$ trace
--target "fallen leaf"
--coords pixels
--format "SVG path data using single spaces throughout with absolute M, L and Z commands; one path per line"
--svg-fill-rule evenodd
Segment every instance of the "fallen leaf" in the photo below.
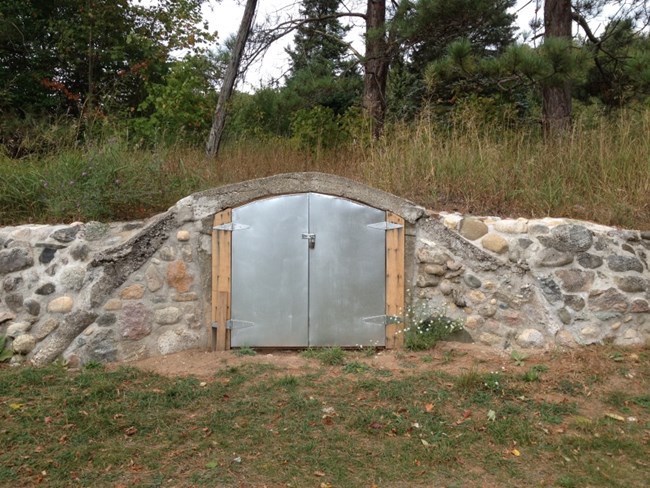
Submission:
M 425 439 L 421 439 L 421 443 L 425 446 L 430 446 L 430 445 Z
M 496 412 L 493 410 L 489 410 L 487 414 L 487 416 L 488 420 L 494 422 L 496 419 Z
M 13 403 L 9 404 L 9 407 L 14 410 L 18 410 L 22 408 L 24 405 L 20 403 Z
M 45 424 L 51 424 L 53 420 L 51 416 L 46 416 L 44 419 Z
M 374 429 L 381 429 L 385 426 L 384 425 L 380 423 L 375 421 L 370 424 L 369 423 L 369 428 Z
M 67 435 L 63 435 L 58 439 L 59 444 L 66 444 L 68 439 Z
M 433 412 L 434 408 L 434 404 L 433 403 L 429 403 L 425 405 L 425 410 L 428 414 L 429 413 Z
M 318 477 L 324 477 L 325 475 L 325 473 L 321 471 L 314 471 L 314 473 L 313 474 Z
M 136 428 L 132 426 L 127 428 L 124 431 L 125 435 L 130 436 L 131 436 L 137 433 L 137 428 Z
M 606 413 L 605 416 L 614 420 L 620 421 L 624 421 L 625 420 L 624 417 L 621 416 L 616 414 L 610 413 Z
M 123 417 L 125 415 L 118 413 L 113 415 L 113 419 L 116 420 Z
M 324 415 L 322 418 L 322 422 L 323 424 L 328 426 L 333 424 L 333 420 L 331 416 L 327 415 Z
M 519 450 L 515 448 L 516 449 L 512 449 L 511 454 L 517 457 L 519 457 L 521 454 Z
M 331 488 L 332 486 L 331 484 L 323 482 L 319 486 L 319 488 Z

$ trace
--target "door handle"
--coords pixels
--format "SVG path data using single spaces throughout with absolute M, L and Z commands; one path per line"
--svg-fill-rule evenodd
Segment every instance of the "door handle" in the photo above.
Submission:
M 302 235 L 302 239 L 304 239 L 308 240 L 308 245 L 309 249 L 313 249 L 315 248 L 315 244 L 316 236 L 314 233 L 303 233 Z

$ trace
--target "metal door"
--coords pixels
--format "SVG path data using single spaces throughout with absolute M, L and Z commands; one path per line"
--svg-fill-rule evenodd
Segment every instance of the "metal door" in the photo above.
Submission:
M 385 212 L 341 198 L 318 194 L 310 194 L 310 233 L 315 234 L 315 247 L 310 250 L 309 281 L 309 345 L 314 346 L 383 346 L 385 342 L 384 316 L 385 312 L 385 231 L 368 226 L 385 220 Z
M 315 193 L 269 197 L 232 210 L 232 272 L 231 345 L 235 347 L 297 347 L 339 345 L 344 346 L 380 346 L 385 344 L 385 230 L 372 225 L 385 221 L 385 212 L 349 200 Z

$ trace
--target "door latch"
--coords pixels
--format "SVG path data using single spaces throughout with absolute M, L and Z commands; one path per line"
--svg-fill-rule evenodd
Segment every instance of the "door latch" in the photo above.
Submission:
M 302 233 L 302 239 L 304 239 L 308 240 L 308 245 L 309 249 L 313 249 L 315 248 L 315 244 L 316 236 L 314 233 Z

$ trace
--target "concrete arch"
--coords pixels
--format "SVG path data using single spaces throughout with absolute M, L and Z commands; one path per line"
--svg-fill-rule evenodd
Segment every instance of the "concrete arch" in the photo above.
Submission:
M 175 213 L 179 222 L 202 221 L 206 232 L 211 226 L 212 216 L 227 208 L 234 208 L 257 199 L 284 194 L 313 192 L 342 197 L 359 202 L 372 207 L 391 212 L 401 217 L 407 222 L 412 224 L 425 215 L 425 209 L 407 200 L 343 177 L 315 172 L 306 173 L 287 173 L 228 185 L 199 192 L 182 199 L 170 210 Z

